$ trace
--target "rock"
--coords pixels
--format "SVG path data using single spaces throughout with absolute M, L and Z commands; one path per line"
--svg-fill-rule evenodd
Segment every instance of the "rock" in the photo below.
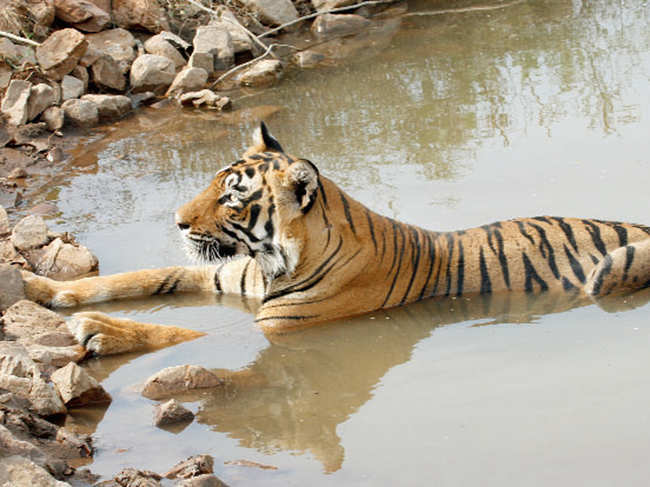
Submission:
M 97 269 L 98 263 L 97 259 L 86 247 L 79 245 L 76 246 L 69 243 L 64 243 L 60 238 L 56 238 L 48 246 L 43 249 L 38 258 L 30 261 L 38 273 L 44 276 L 59 280 L 67 280 L 84 276 Z
M 272 85 L 279 80 L 282 74 L 282 66 L 280 61 L 276 60 L 268 60 L 264 59 L 255 63 L 249 68 L 245 70 L 239 75 L 238 79 L 241 85 L 253 87 L 264 87 Z
M 2 319 L 6 335 L 11 338 L 23 342 L 28 342 L 51 346 L 69 346 L 75 344 L 76 340 L 68 331 L 64 320 L 60 315 L 29 300 L 24 299 L 17 302 L 7 309 Z
M 228 487 L 227 485 L 215 476 L 210 474 L 201 475 L 180 481 L 177 485 L 177 487 Z
M 112 479 L 116 482 L 117 486 L 124 487 L 156 487 L 160 485 L 161 476 L 153 472 L 145 470 L 139 470 L 132 468 L 125 468 Z
M 78 65 L 87 68 L 93 64 L 104 53 L 96 49 L 90 45 L 89 45 L 84 55 L 79 61 Z
M 112 57 L 108 55 L 101 55 L 91 67 L 92 79 L 97 86 L 111 89 L 121 91 L 125 90 L 127 83 L 126 78 L 119 63 Z
M 83 34 L 76 30 L 68 27 L 67 29 L 57 30 L 46 39 L 36 50 L 36 57 L 40 66 L 48 77 L 58 81 L 65 75 L 72 71 L 86 51 L 88 44 Z
M 5 90 L 8 86 L 11 80 L 13 72 L 11 68 L 5 63 L 0 63 L 0 90 Z
M 61 399 L 51 384 L 47 384 L 41 377 L 40 371 L 33 360 L 29 357 L 23 345 L 13 342 L 0 342 L 0 387 L 28 401 L 28 409 L 37 414 L 44 416 L 63 413 L 67 411 Z
M 70 483 L 56 480 L 49 472 L 32 461 L 22 456 L 14 455 L 2 459 L 0 463 L 0 485 L 15 487 L 70 487 Z
M 108 12 L 98 7 L 90 1 L 84 0 L 54 0 L 55 10 L 56 17 L 66 23 L 74 24 L 74 27 L 85 32 L 98 32 L 102 30 L 109 24 L 111 20 Z
M 127 29 L 142 30 L 146 30 L 153 33 L 158 33 L 162 31 L 169 31 L 170 27 L 164 9 L 160 6 L 156 0 L 112 0 L 113 11 L 112 12 L 114 21 L 117 26 Z
M 19 455 L 41 463 L 45 463 L 45 453 L 31 443 L 17 437 L 15 433 L 5 426 L 0 424 L 0 450 L 3 454 L 3 458 L 6 455 Z M 14 418 L 6 418 L 6 411 L 1 411 L 5 421 L 9 419 L 10 421 Z M 0 482 L 2 478 L 2 461 L 0 461 Z M 1 485 L 8 485 L 6 484 L 0 484 Z
M 26 298 L 25 297 L 23 283 L 19 270 L 15 267 L 8 264 L 0 264 L 0 312 L 4 311 L 15 303 Z
M 7 116 L 9 123 L 13 125 L 21 125 L 27 122 L 29 114 L 29 101 L 32 85 L 29 81 L 19 80 L 12 80 L 3 98 L 1 108 L 2 113 Z
M 4 207 L 0 206 L 0 237 L 1 237 L 8 234 L 9 233 L 11 229 L 9 223 L 8 217 L 6 211 Z
M 62 93 L 62 97 L 63 101 L 78 98 L 84 94 L 84 86 L 83 81 L 75 77 L 69 75 L 65 75 L 61 81 Z
M 230 99 L 227 97 L 218 95 L 208 89 L 205 89 L 200 91 L 187 93 L 180 96 L 179 100 L 182 105 L 192 105 L 196 107 L 204 105 L 209 108 L 215 108 L 219 110 L 230 108 Z
M 70 362 L 65 366 L 55 371 L 51 376 L 51 381 L 53 382 L 65 404 L 69 407 L 78 407 L 93 404 L 106 404 L 111 402 L 111 397 L 96 380 L 92 377 L 83 369 L 74 362 Z
M 52 0 L 31 0 L 28 2 L 24 2 L 24 6 L 30 14 L 36 24 L 46 27 L 50 26 L 53 22 L 55 18 L 55 7 Z
M 24 168 L 20 167 L 16 167 L 7 175 L 7 179 L 22 179 L 27 178 L 28 174 Z
M 170 95 L 200 90 L 205 86 L 208 78 L 208 74 L 204 69 L 192 67 L 187 67 L 179 72 L 172 83 L 166 94 Z
M 310 0 L 313 6 L 317 12 L 321 12 L 336 8 L 344 7 L 352 4 L 359 3 L 355 0 Z
M 13 229 L 11 237 L 11 241 L 16 248 L 23 251 L 28 250 L 45 245 L 48 241 L 48 230 L 46 225 L 42 218 L 38 216 L 29 215 L 20 220 Z
M 42 120 L 46 123 L 49 130 L 54 132 L 59 130 L 63 127 L 64 123 L 64 111 L 61 107 L 54 106 L 45 110 L 41 116 L 41 120 Z
M 297 65 L 302 68 L 309 68 L 317 66 L 321 62 L 326 58 L 323 54 L 313 51 L 309 50 L 305 50 L 297 53 L 293 57 L 293 62 Z
M 78 64 L 73 70 L 70 75 L 82 81 L 84 86 L 83 91 L 87 93 L 89 81 L 90 80 L 87 68 Z
M 92 102 L 97 105 L 100 120 L 113 120 L 121 118 L 132 110 L 131 100 L 127 97 L 123 95 L 101 95 L 89 94 L 83 96 L 81 100 L 87 100 Z
M 163 476 L 168 479 L 172 479 L 181 478 L 185 479 L 201 475 L 213 473 L 214 460 L 210 455 L 204 454 L 190 457 L 174 466 L 166 473 Z
M 292 2 L 289 0 L 242 0 L 243 4 L 250 8 L 258 14 L 262 22 L 268 25 L 279 25 L 290 22 L 298 18 L 298 13 Z
M 225 6 L 219 6 L 215 8 L 216 14 L 208 25 L 218 27 L 222 30 L 227 31 L 230 35 L 234 52 L 237 53 L 252 51 L 256 48 L 253 43 L 245 31 L 241 27 L 241 25 L 234 14 Z
M 25 259 L 15 248 L 9 239 L 5 240 L 0 240 L 0 263 L 12 264 L 26 270 L 31 270 L 31 265 Z
M 22 68 L 24 65 L 29 64 L 36 65 L 36 60 L 33 49 L 30 47 L 12 43 L 9 39 L 4 38 L 0 38 L 0 56 L 17 68 Z
M 194 51 L 191 56 L 189 60 L 187 66 L 193 68 L 199 68 L 204 70 L 209 74 L 214 72 L 214 57 L 212 54 L 205 52 L 200 52 Z
M 311 27 L 312 32 L 317 35 L 322 37 L 326 36 L 349 35 L 357 33 L 367 27 L 371 22 L 367 19 L 361 16 L 352 14 L 322 14 L 315 19 Z
M 137 107 L 141 105 L 150 105 L 154 103 L 157 99 L 155 93 L 149 91 L 133 94 L 129 96 L 131 100 L 132 106 Z
M 150 399 L 159 399 L 177 393 L 202 388 L 215 387 L 222 384 L 221 379 L 213 373 L 200 366 L 188 365 L 165 368 L 152 376 L 146 381 L 141 394 Z
M 130 79 L 133 92 L 152 91 L 158 93 L 164 93 L 174 80 L 176 73 L 174 63 L 167 58 L 160 56 L 148 54 L 144 54 L 136 58 L 131 68 Z
M 28 120 L 33 120 L 45 110 L 56 103 L 56 94 L 54 89 L 49 85 L 45 83 L 40 83 L 31 87 L 31 89 L 28 104 Z
M 94 63 L 102 54 L 106 54 L 115 60 L 118 64 L 122 74 L 126 74 L 129 70 L 132 63 L 136 57 L 136 53 L 135 49 L 136 44 L 136 40 L 130 32 L 121 28 L 117 28 L 108 30 L 95 34 L 90 34 L 86 36 L 90 46 L 95 52 L 96 57 L 95 60 L 87 59 L 88 66 Z
M 99 118 L 98 109 L 96 105 L 90 101 L 77 99 L 72 99 L 64 102 L 61 108 L 64 110 L 66 121 L 73 125 L 83 127 L 92 127 L 98 124 Z
M 232 38 L 228 30 L 224 28 L 224 21 L 219 24 L 210 24 L 206 26 L 202 26 L 197 29 L 195 36 L 193 40 L 194 50 L 193 56 L 198 53 L 206 53 L 212 56 L 212 64 L 206 61 L 205 66 L 201 66 L 211 75 L 217 70 L 221 70 L 226 69 L 234 64 L 234 56 L 235 52 L 233 47 Z M 195 59 L 192 65 L 198 64 Z
M 44 365 L 48 365 L 56 367 L 63 367 L 70 363 L 77 363 L 86 357 L 87 352 L 80 344 L 63 347 L 57 346 L 48 346 L 37 344 L 25 345 L 30 358 L 36 362 Z
M 184 45 L 190 46 L 183 39 L 168 32 L 163 32 L 153 36 L 144 42 L 144 48 L 147 53 L 166 57 L 172 61 L 178 69 L 186 64 L 186 59 L 181 53 L 176 46 L 180 47 Z
M 170 400 L 157 406 L 155 410 L 154 423 L 157 426 L 166 426 L 177 423 L 186 422 L 191 422 L 194 418 L 194 414 L 177 401 L 174 399 L 170 399 Z

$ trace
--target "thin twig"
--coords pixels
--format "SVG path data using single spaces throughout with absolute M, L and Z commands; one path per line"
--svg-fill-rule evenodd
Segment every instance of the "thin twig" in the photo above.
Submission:
M 506 8 L 523 2 L 525 0 L 515 0 L 510 2 L 496 5 L 487 5 L 467 7 L 462 8 L 438 10 L 421 12 L 412 12 L 403 14 L 402 17 L 420 16 L 428 16 L 448 14 L 459 13 L 463 13 L 477 11 L 486 11 Z
M 394 3 L 399 0 L 367 0 L 356 4 L 347 6 L 330 9 L 303 16 L 294 20 L 281 25 L 275 28 L 269 30 L 258 36 L 260 38 L 273 34 L 285 28 L 298 23 L 318 16 L 323 14 L 332 13 L 354 9 L 368 5 L 372 5 Z
M 210 89 L 212 89 L 219 83 L 227 78 L 234 73 L 262 59 L 271 53 L 272 50 L 277 47 L 288 47 L 298 50 L 293 46 L 285 44 L 279 44 L 275 43 L 268 46 L 263 54 L 245 63 L 236 66 L 224 73 L 220 76 L 211 84 Z
M 40 46 L 41 44 L 35 41 L 22 37 L 3 31 L 0 31 L 0 36 L 3 36 L 16 41 L 19 42 L 25 43 L 36 47 Z

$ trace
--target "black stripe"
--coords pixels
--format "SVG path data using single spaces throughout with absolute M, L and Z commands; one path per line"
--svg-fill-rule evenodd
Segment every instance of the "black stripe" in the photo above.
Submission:
M 624 273 L 622 278 L 622 282 L 623 282 L 627 281 L 628 277 L 628 273 L 631 266 L 633 262 L 635 253 L 635 247 L 630 245 L 626 247 L 626 259 L 624 269 Z
M 602 240 L 600 230 L 598 226 L 592 222 L 588 220 L 581 220 L 586 225 L 588 233 L 589 233 L 596 249 L 604 256 L 607 254 L 606 248 L 604 243 Z
M 446 290 L 444 296 L 447 297 L 450 295 L 451 283 L 452 276 L 451 275 L 451 263 L 453 255 L 454 247 L 454 242 L 452 234 L 448 233 L 446 234 L 447 242 L 447 250 L 448 254 L 447 256 L 446 279 Z
M 318 185 L 318 186 L 322 195 L 324 206 L 325 204 L 325 208 L 329 209 L 328 204 L 328 203 L 324 188 L 320 179 L 319 177 L 317 181 Z
M 397 227 L 402 237 L 402 246 L 401 244 L 399 259 L 397 263 L 397 269 L 388 292 L 381 306 L 382 309 L 387 303 L 393 291 L 398 277 L 400 273 L 401 268 L 405 249 L 406 245 L 406 238 L 403 231 L 402 227 Z M 397 254 L 397 248 L 395 248 L 395 253 L 394 258 Z M 397 247 L 397 241 L 395 237 L 395 244 Z M 391 269 L 392 272 L 392 266 Z
M 238 224 L 233 222 L 229 222 L 232 227 L 245 235 L 249 239 L 251 243 L 256 243 L 261 240 L 253 234 L 249 229 L 242 226 Z M 234 235 L 237 241 L 242 241 L 243 239 L 233 232 Z M 227 233 L 225 227 L 223 227 L 225 233 Z
M 256 224 L 259 217 L 260 211 L 261 213 L 261 206 L 257 204 L 255 204 L 251 206 L 250 211 L 250 218 L 248 224 L 248 230 L 251 231 L 253 230 Z
M 546 282 L 538 275 L 532 263 L 525 252 L 523 252 L 522 257 L 525 273 L 525 292 L 533 292 L 533 281 L 538 283 L 542 291 L 548 290 L 548 286 Z
M 617 234 L 619 239 L 619 246 L 622 247 L 627 246 L 628 242 L 628 233 L 626 228 L 618 224 L 614 224 L 613 227 Z
M 243 270 L 240 281 L 240 287 L 241 295 L 244 296 L 246 295 L 246 279 L 249 267 L 252 261 L 253 260 L 249 260 L 246 264 Z
M 611 255 L 607 254 L 604 258 L 604 263 L 602 267 L 595 278 L 592 295 L 596 295 L 600 294 L 604 278 L 610 273 L 612 269 L 612 265 L 613 261 Z
M 428 232 L 424 233 L 429 249 L 429 264 L 426 278 L 424 283 L 419 294 L 418 299 L 419 300 L 423 299 L 424 295 L 432 274 L 436 255 L 435 251 L 435 247 L 432 235 Z
M 153 293 L 153 295 L 156 295 L 163 294 L 165 288 L 172 279 L 173 279 L 174 274 L 173 271 L 170 275 L 166 276 Z
M 520 220 L 514 220 L 514 221 L 517 225 L 521 234 L 530 241 L 530 242 L 533 246 L 535 243 L 532 237 L 526 232 L 524 224 L 525 223 Z
M 281 320 L 279 319 L 288 320 L 303 320 L 318 317 L 320 315 L 285 315 L 283 316 L 275 316 L 259 318 L 255 319 L 256 323 L 263 321 L 270 320 Z
M 511 289 L 510 281 L 508 264 L 507 259 L 504 252 L 504 245 L 503 238 L 499 230 L 493 230 L 497 241 L 498 251 L 498 257 L 504 280 L 508 289 Z
M 562 279 L 562 280 L 563 289 L 566 291 L 570 290 L 575 289 L 575 287 L 567 278 L 563 276 Z
M 458 239 L 459 254 L 459 258 L 457 266 L 457 271 L 458 275 L 457 282 L 457 291 L 456 295 L 459 296 L 463 295 L 465 263 L 464 260 L 464 248 L 462 244 L 462 240 Z
M 481 285 L 480 294 L 488 294 L 492 292 L 491 282 L 485 259 L 484 253 L 483 246 L 481 246 L 479 256 L 479 265 L 481 277 Z
M 554 220 L 559 224 L 560 228 L 575 251 L 578 252 L 578 247 L 572 227 L 568 224 L 566 222 L 563 217 L 550 217 Z
M 389 275 L 393 270 L 397 260 L 398 250 L 397 227 L 397 223 L 393 220 L 389 220 L 391 221 L 393 237 L 393 256 L 390 268 L 388 272 Z
M 546 236 L 546 232 L 543 228 L 536 224 L 530 223 L 529 225 L 533 227 L 537 231 L 539 235 L 541 240 L 539 246 L 540 251 L 542 255 L 548 262 L 550 268 L 552 272 L 556 279 L 559 279 L 560 277 L 559 271 L 556 264 L 554 250 Z
M 564 250 L 566 255 L 568 259 L 573 272 L 576 277 L 583 285 L 586 281 L 584 271 L 580 263 L 573 255 L 565 244 L 563 244 Z
M 176 278 L 174 282 L 165 292 L 165 294 L 171 294 L 174 292 L 181 280 L 180 278 Z
M 411 264 L 413 269 L 410 279 L 405 292 L 400 302 L 400 306 L 404 304 L 410 291 L 414 281 L 416 275 L 419 270 L 419 264 L 421 253 L 421 247 L 418 232 L 416 228 L 411 228 L 411 233 L 413 238 L 412 245 L 413 248 L 412 253 L 412 260 Z
M 349 203 L 343 192 L 339 188 L 339 193 L 340 197 L 343 207 L 346 219 L 348 222 L 353 233 L 356 235 L 356 231 L 352 217 L 350 211 Z
M 377 254 L 378 248 L 374 228 L 372 221 L 372 218 L 368 209 L 365 209 L 365 212 L 368 224 L 375 250 L 375 254 Z
M 221 268 L 220 266 L 219 268 L 215 270 L 214 279 L 215 287 L 217 291 L 217 292 L 221 293 L 223 292 L 219 276 L 219 271 Z

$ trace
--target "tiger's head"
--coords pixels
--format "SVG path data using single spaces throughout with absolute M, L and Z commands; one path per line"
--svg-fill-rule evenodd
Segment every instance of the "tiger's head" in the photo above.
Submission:
M 175 216 L 176 223 L 183 236 L 189 256 L 204 262 L 217 262 L 223 259 L 245 256 L 255 257 L 267 278 L 292 273 L 297 264 L 306 228 L 299 222 L 311 209 L 317 196 L 319 184 L 318 169 L 310 161 L 295 158 L 285 153 L 279 143 L 268 131 L 262 122 L 255 133 L 255 144 L 247 150 L 241 159 L 220 170 L 206 189 L 179 209 Z

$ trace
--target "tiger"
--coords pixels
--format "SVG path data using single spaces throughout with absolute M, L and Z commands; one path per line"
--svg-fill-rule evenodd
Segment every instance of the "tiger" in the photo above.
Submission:
M 464 230 L 445 232 L 430 231 L 373 212 L 319 172 L 314 162 L 287 154 L 262 121 L 254 134 L 254 144 L 236 161 L 218 171 L 206 189 L 176 211 L 175 222 L 188 253 L 199 265 L 161 268 L 61 282 L 24 273 L 26 297 L 51 307 L 69 307 L 132 297 L 206 291 L 252 297 L 262 300 L 254 321 L 266 333 L 272 334 L 408 304 L 435 296 L 454 297 L 520 291 L 531 293 L 554 291 L 579 293 L 596 299 L 613 294 L 623 294 L 650 287 L 650 226 L 602 220 L 543 216 L 507 220 Z M 198 331 L 115 318 L 99 313 L 87 312 L 74 314 L 69 326 L 85 350 L 99 355 L 166 346 L 202 336 Z

